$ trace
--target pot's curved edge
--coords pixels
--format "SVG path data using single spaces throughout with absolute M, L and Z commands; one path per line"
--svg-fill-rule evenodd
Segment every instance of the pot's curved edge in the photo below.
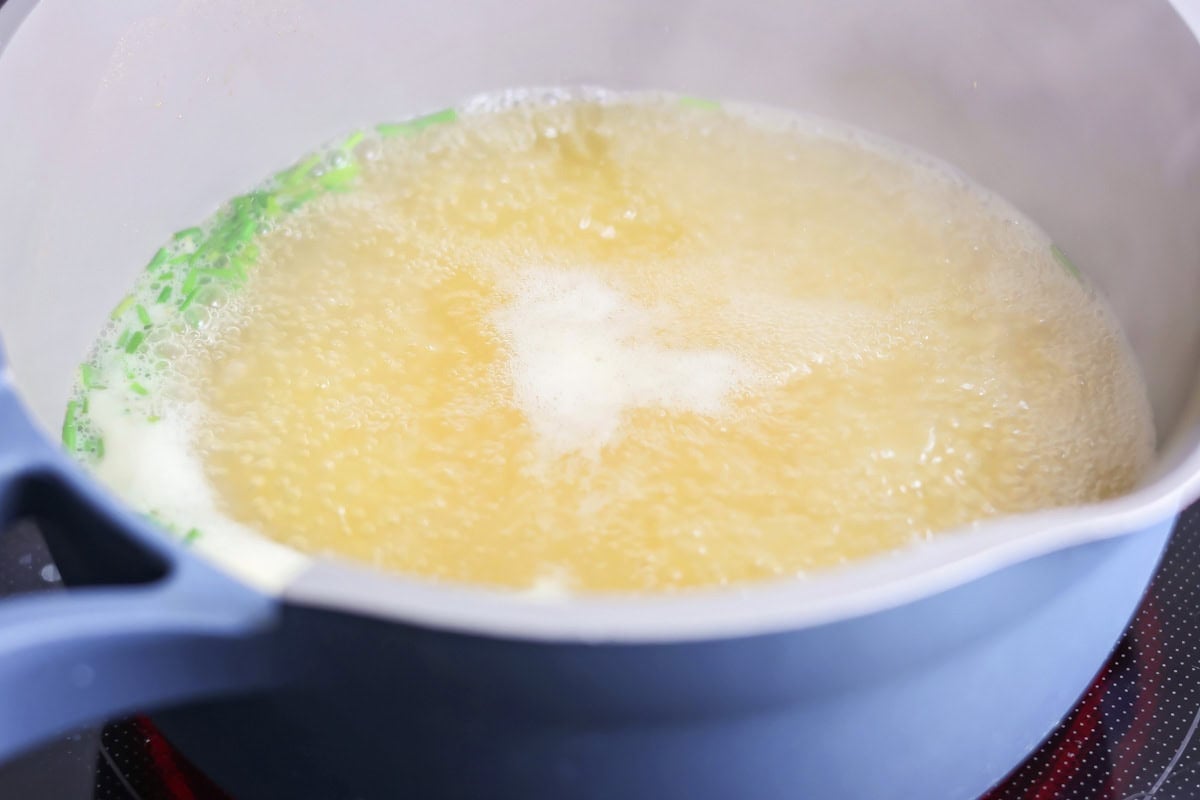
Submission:
M 32 11 L 36 4 L 37 0 L 0 0 L 0 54 L 2 52 L 28 14 Z
M 332 559 L 316 559 L 282 592 L 286 602 L 486 636 L 551 641 L 622 643 L 688 641 L 756 635 L 831 624 L 905 605 L 940 593 L 1001 570 L 1060 551 L 1124 535 L 1137 535 L 1171 526 L 1180 507 L 1176 504 L 1163 507 L 1156 517 L 1116 513 L 1095 527 L 1088 511 L 1049 512 L 983 526 L 971 534 L 944 537 L 942 542 L 915 548 L 819 576 L 669 596 L 549 598 L 470 587 L 444 585 L 384 574 L 369 568 Z
M 1200 0 L 1170 0 L 1171 4 L 1192 31 L 1200 38 Z

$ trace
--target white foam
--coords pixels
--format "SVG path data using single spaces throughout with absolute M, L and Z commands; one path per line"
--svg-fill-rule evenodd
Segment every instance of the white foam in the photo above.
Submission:
M 561 602 L 571 597 L 570 583 L 565 574 L 561 572 L 550 572 L 538 576 L 529 588 L 519 594 L 528 601 L 543 603 Z
M 670 320 L 642 308 L 592 274 L 579 270 L 536 268 L 523 271 L 514 282 L 511 303 L 493 315 L 492 321 L 509 346 L 514 399 L 543 443 L 556 454 L 574 451 L 595 452 L 618 435 L 622 415 L 631 409 L 648 407 L 715 415 L 725 410 L 729 397 L 756 378 L 752 370 L 732 354 L 721 350 L 675 349 L 662 346 L 654 336 Z
M 200 529 L 201 535 L 194 547 L 255 585 L 268 590 L 280 590 L 302 570 L 308 559 L 295 551 L 274 542 L 220 512 L 216 494 L 206 478 L 202 464 L 191 443 L 191 419 L 184 407 L 174 406 L 164 412 L 160 421 L 150 424 L 139 415 L 128 414 L 121 402 L 110 392 L 95 391 L 88 400 L 91 420 L 107 439 L 121 446 L 109 448 L 104 458 L 91 467 L 95 476 L 113 491 L 135 504 L 137 509 L 172 524 Z

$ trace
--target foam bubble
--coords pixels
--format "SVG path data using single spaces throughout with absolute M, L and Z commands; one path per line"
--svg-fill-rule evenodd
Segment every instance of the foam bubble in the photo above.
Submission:
M 223 561 L 226 567 L 259 585 L 270 588 L 282 586 L 301 568 L 305 560 L 298 553 L 264 538 L 261 533 L 234 520 L 220 511 L 217 495 L 206 476 L 202 462 L 191 444 L 199 410 L 192 406 L 174 403 L 160 420 L 150 425 L 143 416 L 131 414 L 114 392 L 97 391 L 91 395 L 89 407 L 92 423 L 120 447 L 110 447 L 105 457 L 91 466 L 92 473 L 104 484 L 124 497 L 136 499 L 138 509 L 170 523 L 183 524 L 204 531 L 197 545 L 200 550 Z
M 623 414 L 638 407 L 713 415 L 724 412 L 729 398 L 756 378 L 753 370 L 731 353 L 722 350 L 666 348 L 656 341 L 655 332 L 670 324 L 668 319 L 639 306 L 595 275 L 582 270 L 534 268 L 524 270 L 513 284 L 511 302 L 491 317 L 510 349 L 509 365 L 515 401 L 541 440 L 552 452 L 595 451 L 618 436 Z
M 215 497 L 204 478 L 201 466 L 191 451 L 189 425 L 184 422 L 182 409 L 172 409 L 176 412 L 152 425 L 129 413 L 111 392 L 97 392 L 91 397 L 90 410 L 93 423 L 122 446 L 112 448 L 94 467 L 95 474 L 106 484 L 137 496 L 145 510 L 168 518 L 193 520 L 214 516 Z

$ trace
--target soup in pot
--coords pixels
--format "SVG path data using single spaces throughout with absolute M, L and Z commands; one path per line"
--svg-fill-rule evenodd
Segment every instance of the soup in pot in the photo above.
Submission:
M 1041 230 L 1008 204 L 938 161 L 855 129 L 805 117 L 658 94 L 511 92 L 476 99 L 460 108 L 353 135 L 299 163 L 161 249 L 95 345 L 68 413 L 65 443 L 126 500 L 188 538 L 245 529 L 309 553 L 340 555 L 415 576 L 557 595 L 579 592 L 655 592 L 798 576 L 910 545 L 986 518 L 1109 498 L 1134 487 L 1151 460 L 1155 441 L 1145 387 L 1113 313 Z

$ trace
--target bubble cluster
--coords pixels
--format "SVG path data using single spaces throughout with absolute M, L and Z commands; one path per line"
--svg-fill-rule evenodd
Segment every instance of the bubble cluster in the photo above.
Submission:
M 726 410 L 728 396 L 751 383 L 750 369 L 732 354 L 719 350 L 675 349 L 662 347 L 654 339 L 654 325 L 667 321 L 629 303 L 620 293 L 586 272 L 549 268 L 530 268 L 515 275 L 512 300 L 492 316 L 491 321 L 503 337 L 508 355 L 514 401 L 541 442 L 555 455 L 582 451 L 594 454 L 617 436 L 623 417 L 636 408 L 651 408 L 674 414 L 685 412 L 716 416 Z

